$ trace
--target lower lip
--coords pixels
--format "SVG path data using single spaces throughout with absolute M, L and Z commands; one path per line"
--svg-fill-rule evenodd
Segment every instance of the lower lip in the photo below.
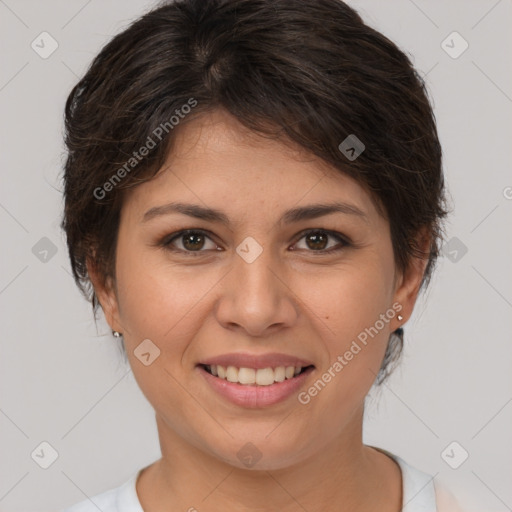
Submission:
M 251 385 L 244 385 L 237 383 L 233 383 L 223 379 L 214 376 L 208 372 L 201 366 L 196 366 L 200 373 L 213 390 L 236 405 L 248 408 L 260 408 L 269 406 L 285 400 L 298 391 L 312 372 L 315 367 L 310 367 L 302 373 L 290 379 L 267 386 Z

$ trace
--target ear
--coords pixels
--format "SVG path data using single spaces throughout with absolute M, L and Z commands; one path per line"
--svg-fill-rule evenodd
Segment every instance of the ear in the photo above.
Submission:
M 430 252 L 431 237 L 427 228 L 423 228 L 418 234 L 416 238 L 417 246 L 424 254 L 424 258 L 412 257 L 407 269 L 397 277 L 397 281 L 395 287 L 394 301 L 402 305 L 402 308 L 399 313 L 404 317 L 401 321 L 395 319 L 396 323 L 395 330 L 409 319 L 412 313 L 419 291 L 426 267 L 428 263 L 428 256 Z
M 87 271 L 97 297 L 103 311 L 106 319 L 111 329 L 120 332 L 124 332 L 120 319 L 119 310 L 119 306 L 113 277 L 109 276 L 104 276 L 90 260 L 87 260 Z

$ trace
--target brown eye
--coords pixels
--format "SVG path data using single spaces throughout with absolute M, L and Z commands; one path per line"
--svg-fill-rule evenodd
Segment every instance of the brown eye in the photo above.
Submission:
M 189 254 L 194 253 L 198 253 L 198 255 L 208 250 L 216 250 L 217 246 L 206 233 L 200 230 L 186 230 L 173 234 L 170 239 L 168 236 L 161 244 L 167 249 Z M 208 241 L 210 241 L 210 247 L 206 246 Z
M 304 234 L 300 240 L 305 239 L 306 249 L 310 252 L 328 253 L 340 250 L 349 245 L 348 241 L 338 234 L 332 233 L 328 231 L 316 229 L 318 230 L 310 230 Z M 329 239 L 333 239 L 339 243 L 332 245 L 329 248 Z
M 200 250 L 204 245 L 204 238 L 205 238 L 202 234 L 190 233 L 191 234 L 182 235 L 183 246 L 188 250 L 193 250 L 191 251 Z
M 309 248 L 319 250 L 324 250 L 327 245 L 329 236 L 322 232 L 313 232 L 306 235 L 306 242 Z

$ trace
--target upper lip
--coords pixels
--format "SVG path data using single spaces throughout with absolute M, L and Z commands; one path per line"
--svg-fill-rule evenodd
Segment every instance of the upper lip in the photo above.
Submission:
M 211 365 L 232 366 L 240 368 L 242 367 L 258 369 L 269 368 L 275 368 L 281 366 L 288 367 L 286 366 L 304 367 L 312 365 L 312 363 L 298 357 L 279 353 L 269 353 L 260 355 L 244 353 L 233 353 L 229 354 L 225 354 L 209 358 L 202 361 L 199 364 L 211 366 Z

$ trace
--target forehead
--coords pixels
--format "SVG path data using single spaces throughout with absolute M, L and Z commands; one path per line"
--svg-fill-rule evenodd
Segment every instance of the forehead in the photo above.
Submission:
M 303 149 L 289 142 L 259 135 L 249 130 L 224 111 L 213 111 L 181 126 L 174 141 L 165 163 L 153 179 L 130 190 L 125 200 L 125 207 L 136 212 L 139 217 L 149 208 L 178 200 L 235 212 L 238 220 L 255 215 L 271 215 L 275 217 L 283 211 L 302 204 L 345 202 L 365 212 L 368 218 L 378 216 L 372 197 L 357 181 Z

